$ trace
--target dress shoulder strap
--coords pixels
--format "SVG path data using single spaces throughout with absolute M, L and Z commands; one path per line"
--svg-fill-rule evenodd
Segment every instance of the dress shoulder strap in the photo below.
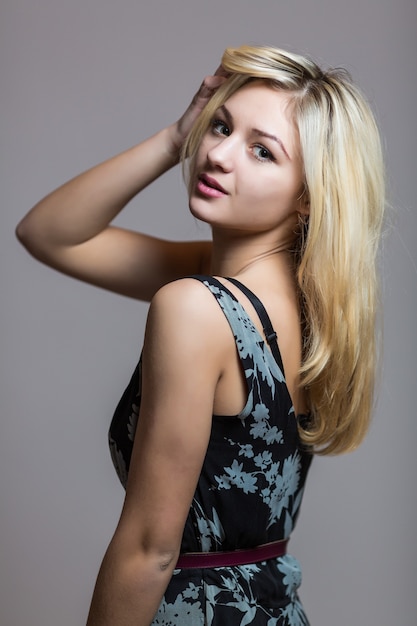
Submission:
M 284 376 L 284 371 L 283 364 L 277 341 L 277 334 L 273 328 L 270 318 L 264 306 L 258 297 L 247 287 L 235 278 L 226 277 L 227 280 L 232 283 L 245 294 L 252 304 L 260 319 L 267 342 L 270 348 L 275 361 Z M 194 275 L 190 277 L 210 284 L 225 292 L 231 297 L 234 302 L 236 298 L 232 292 L 222 283 L 212 276 L 204 275 Z
M 258 297 L 246 286 L 236 279 L 231 277 L 226 277 L 228 281 L 233 284 L 242 291 L 251 302 L 259 317 L 262 324 L 264 333 L 273 355 L 283 373 L 284 371 L 281 354 L 280 353 L 277 342 L 277 334 L 273 327 L 269 316 L 264 306 Z

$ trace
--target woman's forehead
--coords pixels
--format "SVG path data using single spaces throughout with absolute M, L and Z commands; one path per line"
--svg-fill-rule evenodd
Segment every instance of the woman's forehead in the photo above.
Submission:
M 233 108 L 236 112 L 245 113 L 245 111 L 256 113 L 260 115 L 268 115 L 268 117 L 272 117 L 277 114 L 286 117 L 290 122 L 292 119 L 292 112 L 289 106 L 293 99 L 293 93 L 288 90 L 281 89 L 273 85 L 269 81 L 258 79 L 247 83 L 241 87 L 226 99 L 222 106 L 229 110 Z

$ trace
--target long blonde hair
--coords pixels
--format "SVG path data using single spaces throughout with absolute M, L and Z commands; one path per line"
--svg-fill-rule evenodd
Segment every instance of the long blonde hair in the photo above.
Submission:
M 298 242 L 297 259 L 297 273 L 304 324 L 304 346 L 301 370 L 301 380 L 308 394 L 311 416 L 307 425 L 299 427 L 301 440 L 319 454 L 341 453 L 356 448 L 367 432 L 373 407 L 377 353 L 376 330 L 376 314 L 378 306 L 377 253 L 384 208 L 384 168 L 379 133 L 369 105 L 344 70 L 322 70 L 308 58 L 271 47 L 242 46 L 236 49 L 226 49 L 221 63 L 230 76 L 214 95 L 199 117 L 183 148 L 183 155 L 193 167 L 193 159 L 216 110 L 236 91 L 251 80 L 262 79 L 273 87 L 291 92 L 293 117 L 298 130 L 310 211 L 308 221 Z

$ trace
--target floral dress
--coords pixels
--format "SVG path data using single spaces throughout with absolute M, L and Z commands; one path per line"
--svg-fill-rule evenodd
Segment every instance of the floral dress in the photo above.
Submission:
M 276 340 L 272 340 L 268 346 L 239 302 L 230 291 L 214 278 L 206 276 L 193 276 L 208 288 L 216 299 L 230 325 L 247 382 L 247 401 L 241 413 L 235 416 L 213 415 L 211 434 L 205 459 L 183 533 L 181 552 L 203 552 L 245 549 L 290 537 L 300 508 L 304 485 L 312 455 L 300 445 L 297 427 L 297 421 L 284 377 L 282 363 Z M 151 626 L 307 626 L 308 622 L 297 593 L 301 582 L 300 564 L 292 555 L 287 555 L 246 565 L 198 569 L 194 568 L 176 569 Z M 126 481 L 140 405 L 141 387 L 141 361 L 139 361 L 131 380 L 116 409 L 109 431 L 109 444 L 114 464 L 123 486 Z M 245 291 L 251 299 L 256 298 L 251 292 Z

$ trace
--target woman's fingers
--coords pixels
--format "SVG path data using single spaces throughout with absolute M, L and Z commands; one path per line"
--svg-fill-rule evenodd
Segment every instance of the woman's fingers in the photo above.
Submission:
M 180 148 L 190 131 L 194 123 L 207 103 L 217 90 L 226 80 L 229 74 L 219 65 L 214 75 L 210 75 L 205 77 L 187 109 L 178 121 L 176 127 L 176 132 L 177 138 L 175 142 L 176 147 Z

